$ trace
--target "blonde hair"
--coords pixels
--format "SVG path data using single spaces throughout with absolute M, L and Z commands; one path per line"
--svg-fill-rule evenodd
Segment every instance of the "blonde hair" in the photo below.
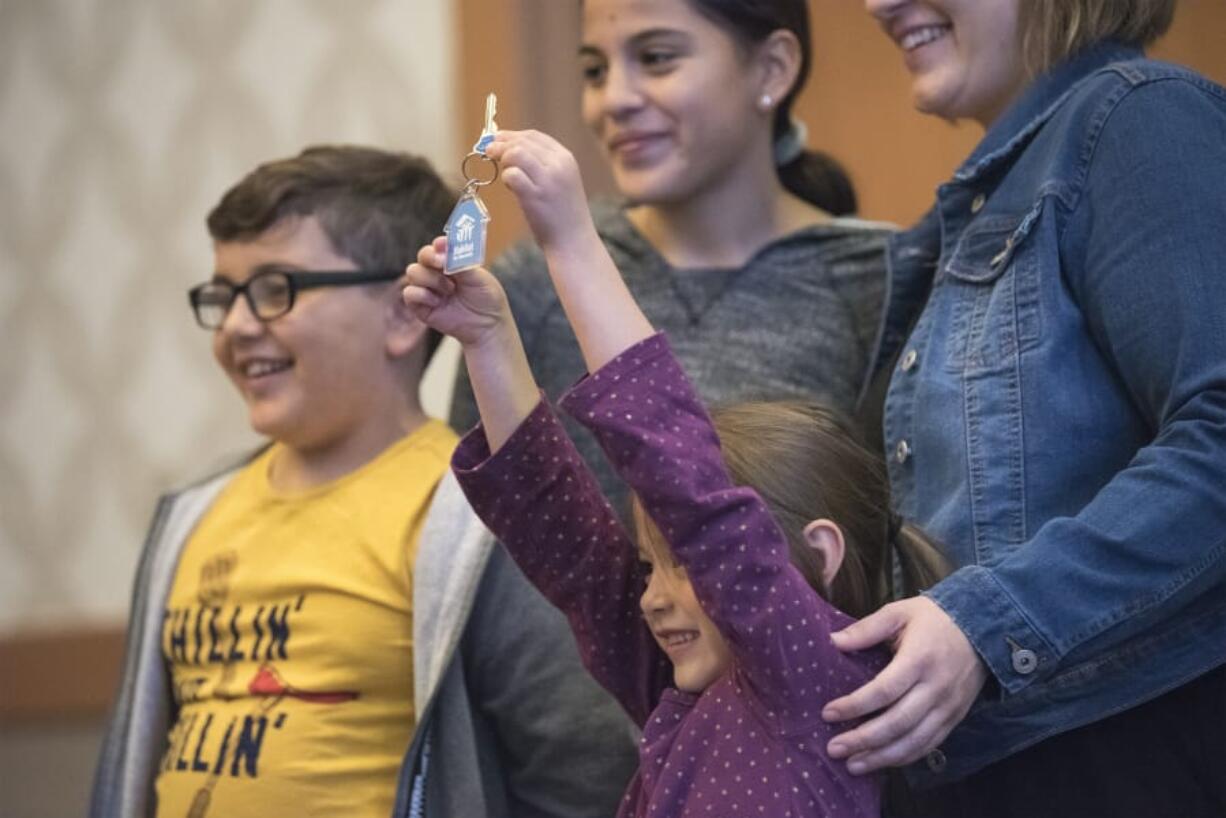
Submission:
M 755 489 L 788 539 L 790 559 L 815 591 L 848 614 L 862 618 L 890 600 L 892 591 L 892 548 L 901 556 L 905 594 L 915 593 L 948 574 L 948 564 L 934 543 L 913 525 L 902 525 L 890 511 L 889 479 L 882 459 L 861 446 L 849 422 L 828 408 L 811 402 L 746 402 L 713 411 L 712 415 L 724 460 L 734 483 Z M 844 536 L 846 555 L 828 590 L 822 582 L 824 564 L 821 553 L 807 545 L 803 531 L 810 522 L 824 517 L 837 523 Z M 662 537 L 635 499 L 632 510 L 640 542 L 656 563 L 672 561 Z
M 1027 68 L 1034 74 L 1042 73 L 1063 60 L 1094 44 L 1110 40 L 1142 48 L 1150 45 L 1169 29 L 1175 12 L 1176 0 L 1022 0 L 1019 12 L 1019 29 L 1021 33 L 1021 46 Z

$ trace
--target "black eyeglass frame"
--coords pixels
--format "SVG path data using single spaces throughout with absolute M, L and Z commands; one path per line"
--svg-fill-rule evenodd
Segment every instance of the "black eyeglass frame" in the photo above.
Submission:
M 265 269 L 257 272 L 240 285 L 224 280 L 214 280 L 194 286 L 188 292 L 189 302 L 198 325 L 205 330 L 216 330 L 220 328 L 236 300 L 240 295 L 246 299 L 249 310 L 256 319 L 266 323 L 289 313 L 294 306 L 298 291 L 325 287 L 352 286 L 391 281 L 404 276 L 404 270 L 334 270 L 312 271 L 285 269 Z M 287 285 L 286 307 L 273 315 L 261 315 L 250 292 L 253 282 L 275 276 L 284 279 Z M 230 289 L 230 297 L 219 323 L 214 327 L 202 320 L 200 299 L 207 288 L 224 286 Z

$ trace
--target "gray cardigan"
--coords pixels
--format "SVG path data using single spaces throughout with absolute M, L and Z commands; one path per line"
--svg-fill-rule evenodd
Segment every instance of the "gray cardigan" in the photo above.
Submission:
M 511 816 L 612 816 L 637 760 L 629 720 L 583 670 L 565 618 L 541 598 L 477 520 L 449 472 L 437 490 L 422 531 L 414 575 L 414 699 L 421 704 L 418 728 L 401 770 L 394 817 Z M 154 811 L 153 784 L 170 725 L 172 700 L 160 644 L 162 613 L 183 544 L 236 469 L 160 499 L 137 570 L 124 668 L 118 699 L 103 743 L 91 800 L 90 818 L 143 818 Z

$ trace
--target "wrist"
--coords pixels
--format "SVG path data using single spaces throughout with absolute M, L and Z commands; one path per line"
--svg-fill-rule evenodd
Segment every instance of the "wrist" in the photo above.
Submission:
M 479 357 L 485 358 L 494 355 L 502 355 L 516 339 L 518 331 L 512 316 L 507 312 L 496 317 L 492 323 L 470 337 L 463 339 L 459 339 L 462 352 L 466 358 Z
M 539 401 L 539 390 L 534 379 L 514 321 L 509 318 L 492 326 L 478 338 L 463 346 L 465 363 L 491 451 L 496 452 L 530 413 Z
M 557 263 L 581 262 L 592 258 L 592 253 L 598 251 L 602 243 L 593 223 L 590 218 L 585 218 L 565 230 L 557 231 L 545 241 L 541 242 L 541 248 L 549 265 Z

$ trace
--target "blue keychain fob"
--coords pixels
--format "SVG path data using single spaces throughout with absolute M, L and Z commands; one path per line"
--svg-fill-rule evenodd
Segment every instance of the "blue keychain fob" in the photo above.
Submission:
M 494 118 L 496 111 L 496 96 L 492 93 L 487 96 L 484 128 L 471 153 L 466 156 L 461 167 L 466 182 L 464 190 L 445 227 L 447 238 L 447 251 L 444 274 L 452 275 L 484 264 L 486 251 L 487 228 L 490 218 L 487 209 L 478 194 L 479 188 L 492 183 L 498 178 L 499 170 L 497 162 L 486 155 L 486 150 L 493 141 L 498 128 Z M 470 161 L 475 159 L 490 164 L 494 173 L 489 179 L 482 179 L 471 174 L 469 170 Z
M 447 251 L 444 273 L 450 275 L 485 264 L 487 226 L 490 219 L 487 209 L 474 190 L 466 190 L 450 215 L 445 227 L 447 238 Z

